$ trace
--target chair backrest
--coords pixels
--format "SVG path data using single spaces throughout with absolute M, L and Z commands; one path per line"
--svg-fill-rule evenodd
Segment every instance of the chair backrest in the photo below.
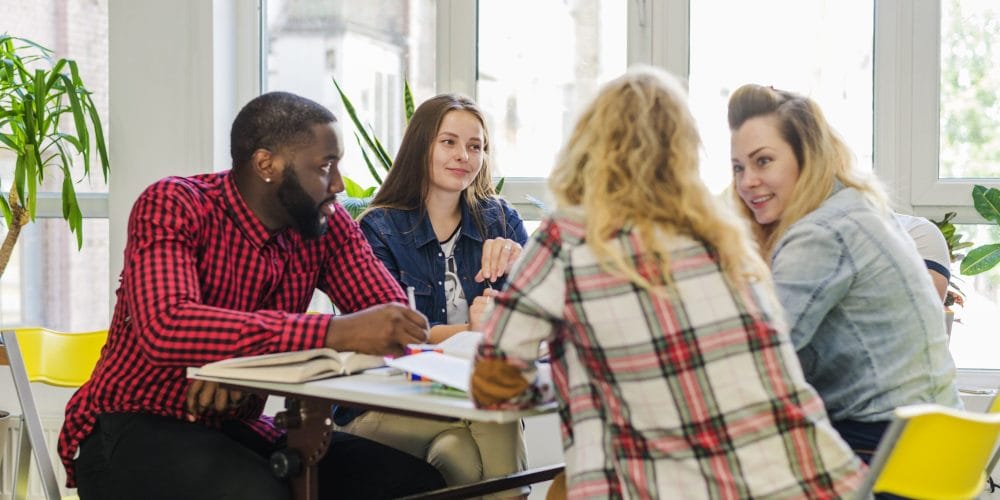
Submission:
M 897 408 L 893 421 L 880 443 L 872 460 L 865 487 L 857 498 L 866 498 L 871 493 L 889 493 L 906 497 L 943 499 L 974 498 L 982 491 L 985 483 L 985 470 L 1000 432 L 1000 414 L 975 413 L 929 404 L 921 404 Z
M 23 417 L 22 430 L 20 434 L 17 468 L 14 480 L 14 499 L 26 498 L 30 455 L 34 455 L 43 489 L 47 498 L 51 500 L 61 498 L 53 467 L 45 442 L 40 417 L 31 390 L 30 382 L 39 382 L 62 387 L 78 387 L 88 380 L 107 338 L 107 330 L 79 333 L 66 333 L 40 328 L 17 328 L 0 331 L 6 356 L 0 356 L 0 364 L 9 364 Z
M 88 380 L 99 358 L 101 350 L 107 339 L 107 330 L 77 333 L 66 333 L 36 327 L 16 329 L 17 340 L 29 380 L 33 382 L 41 382 L 60 387 L 78 387 Z

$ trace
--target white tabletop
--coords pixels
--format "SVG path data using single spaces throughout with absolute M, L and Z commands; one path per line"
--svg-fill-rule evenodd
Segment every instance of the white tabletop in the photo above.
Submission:
M 475 421 L 501 423 L 516 421 L 521 418 L 555 411 L 558 403 L 552 402 L 527 410 L 485 410 L 475 408 L 469 399 L 432 393 L 430 384 L 426 382 L 411 382 L 402 375 L 380 375 L 362 374 L 324 379 L 303 383 L 282 383 L 199 376 L 197 368 L 188 368 L 188 378 L 218 382 L 233 387 L 239 387 L 284 396 L 303 396 L 328 400 L 335 403 L 360 406 L 374 409 L 452 418 L 461 418 Z

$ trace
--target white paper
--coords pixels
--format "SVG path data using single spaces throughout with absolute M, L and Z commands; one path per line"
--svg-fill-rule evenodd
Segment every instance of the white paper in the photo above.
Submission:
M 393 359 L 386 361 L 388 365 L 464 391 L 469 391 L 472 366 L 472 360 L 435 352 L 429 351 Z

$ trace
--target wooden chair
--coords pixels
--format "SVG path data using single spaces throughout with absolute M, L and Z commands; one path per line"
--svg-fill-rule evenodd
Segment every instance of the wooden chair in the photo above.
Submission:
M 888 493 L 910 498 L 957 499 L 976 498 L 983 489 L 986 478 L 986 468 L 1000 433 L 1000 413 L 976 413 L 929 404 L 921 404 L 897 408 L 894 418 L 874 455 L 864 486 L 856 498 L 870 498 L 871 493 Z
M 14 482 L 14 499 L 26 499 L 31 455 L 33 453 L 45 495 L 48 500 L 60 499 L 60 492 L 52 462 L 45 443 L 41 421 L 31 390 L 31 382 L 39 382 L 54 386 L 75 388 L 80 386 L 89 379 L 107 338 L 107 330 L 82 333 L 64 333 L 41 328 L 19 328 L 0 330 L 5 353 L 0 353 L 0 364 L 9 364 L 23 417 L 18 449 L 17 467 Z

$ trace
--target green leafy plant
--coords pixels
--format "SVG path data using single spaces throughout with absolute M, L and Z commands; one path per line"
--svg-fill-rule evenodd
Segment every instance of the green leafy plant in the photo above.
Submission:
M 988 271 L 1000 263 L 1000 243 L 990 243 L 973 248 L 962 260 L 960 267 L 961 275 L 973 275 Z M 972 191 L 973 204 L 977 212 L 986 220 L 1000 226 L 1000 190 L 993 188 L 987 188 L 981 185 L 975 185 Z
M 955 226 L 951 221 L 958 214 L 948 211 L 940 221 L 929 219 L 939 228 L 947 243 L 952 263 L 961 261 L 959 270 L 960 274 L 968 276 L 979 274 L 994 268 L 1000 261 L 1000 243 L 991 243 L 978 246 L 969 250 L 967 254 L 960 254 L 959 251 L 974 246 L 973 241 L 963 241 L 964 235 L 958 233 Z M 977 212 L 986 220 L 1000 226 L 1000 190 L 993 188 L 987 188 L 981 185 L 975 185 L 972 191 L 973 205 Z M 952 279 L 950 283 L 945 305 L 950 306 L 954 304 L 962 305 L 964 295 Z
M 392 168 L 392 159 L 370 125 L 366 127 L 361 123 L 353 104 L 343 91 L 334 77 L 333 83 L 338 92 L 345 109 L 355 128 L 354 137 L 361 151 L 363 159 L 377 186 L 364 187 L 344 175 L 345 191 L 341 197 L 340 202 L 352 217 L 357 218 L 370 204 L 377 189 L 381 186 L 383 177 Z M 408 82 L 404 81 L 403 96 L 404 105 L 405 123 L 408 124 L 414 112 L 414 102 Z
M 368 208 L 383 180 L 383 176 L 388 173 L 392 166 L 393 160 L 370 124 L 366 127 L 359 118 L 355 107 L 334 77 L 333 83 L 341 99 L 345 109 L 354 126 L 353 134 L 362 154 L 363 159 L 367 168 L 377 185 L 365 187 L 345 176 L 343 178 L 346 189 L 339 199 L 340 203 L 355 219 Z M 403 95 L 405 124 L 409 124 L 415 108 L 412 93 L 408 83 L 404 79 Z M 500 178 L 495 186 L 496 193 L 500 193 L 503 187 L 505 178 Z
M 81 80 L 76 61 L 63 58 L 53 60 L 52 51 L 27 39 L 0 34 L 0 149 L 10 150 L 16 157 L 13 183 L 6 198 L 0 195 L 0 208 L 8 231 L 0 248 L 0 275 L 4 273 L 22 228 L 35 220 L 39 186 L 51 175 L 61 176 L 62 215 L 76 239 L 78 248 L 82 248 L 83 240 L 82 216 L 74 184 L 91 175 L 91 148 L 96 148 L 105 183 L 109 172 L 108 154 L 101 121 L 89 91 Z M 75 182 L 71 171 L 75 157 L 82 157 L 83 173 Z M 9 189 L 0 185 L 0 194 Z

